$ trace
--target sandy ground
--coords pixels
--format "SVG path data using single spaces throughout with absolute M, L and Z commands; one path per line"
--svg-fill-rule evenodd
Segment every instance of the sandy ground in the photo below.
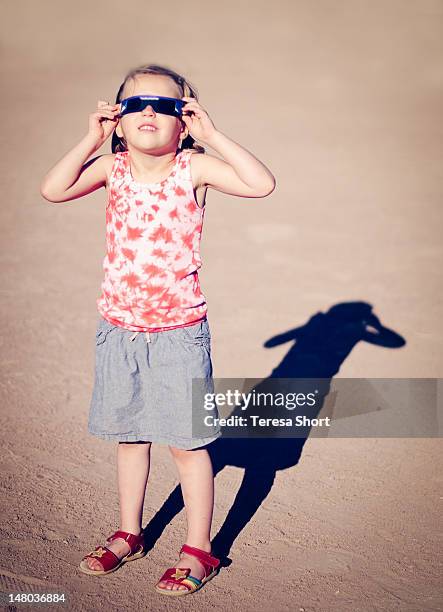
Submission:
M 82 137 L 97 100 L 114 96 L 125 72 L 134 65 L 156 61 L 182 71 L 197 85 L 202 103 L 219 129 L 254 153 L 274 172 L 279 186 L 269 198 L 247 200 L 209 191 L 203 239 L 201 281 L 208 301 L 215 377 L 265 377 L 284 360 L 294 343 L 265 348 L 268 338 L 308 323 L 315 314 L 347 302 L 369 303 L 382 324 L 404 339 L 397 348 L 356 341 L 342 359 L 323 350 L 322 359 L 333 359 L 338 377 L 437 378 L 442 376 L 441 292 L 442 248 L 442 2 L 426 0 L 370 2 L 338 1 L 222 2 L 222 6 L 201 2 L 64 2 L 60 1 L 3 3 L 2 43 L 3 124 L 2 284 L 2 510 L 0 521 L 2 548 L 0 575 L 3 590 L 66 592 L 69 610 L 214 610 L 375 611 L 425 612 L 443 609 L 438 529 L 441 518 L 441 441 L 437 438 L 308 438 L 304 445 L 293 439 L 288 468 L 262 472 L 248 468 L 240 494 L 247 448 L 237 441 L 237 459 L 219 454 L 213 536 L 229 560 L 219 576 L 197 595 L 172 601 L 155 593 L 152 586 L 176 555 L 185 535 L 185 518 L 168 448 L 155 446 L 144 517 L 153 545 L 147 557 L 103 579 L 89 578 L 76 570 L 81 557 L 115 529 L 118 519 L 114 445 L 87 434 L 87 415 L 93 379 L 95 311 L 104 252 L 104 190 L 74 202 L 54 206 L 41 198 L 37 187 L 46 170 Z

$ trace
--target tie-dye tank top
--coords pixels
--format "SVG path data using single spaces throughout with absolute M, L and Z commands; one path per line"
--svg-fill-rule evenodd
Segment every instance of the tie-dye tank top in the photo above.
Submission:
M 146 184 L 135 181 L 131 175 L 128 151 L 116 153 L 109 181 L 106 214 L 106 242 L 107 252 L 103 262 L 104 278 L 101 287 L 101 294 L 96 303 L 99 314 L 112 323 L 132 331 L 160 331 L 193 324 L 207 316 L 207 304 L 199 283 L 198 270 L 201 266 L 200 243 L 205 209 L 198 206 L 194 197 L 190 163 L 193 151 L 185 148 L 176 155 L 174 166 L 169 176 L 159 183 Z

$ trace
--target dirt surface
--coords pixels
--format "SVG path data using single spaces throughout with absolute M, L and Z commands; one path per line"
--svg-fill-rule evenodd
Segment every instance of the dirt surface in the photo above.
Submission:
M 118 527 L 115 446 L 87 434 L 87 417 L 93 378 L 95 312 L 104 253 L 104 190 L 70 203 L 50 204 L 39 197 L 39 182 L 47 170 L 86 133 L 88 116 L 99 99 L 112 99 L 129 67 L 158 61 L 188 75 L 217 128 L 258 156 L 277 177 L 277 189 L 266 199 L 235 198 L 211 190 L 208 194 L 202 245 L 203 266 L 200 277 L 209 307 L 215 377 L 264 378 L 285 359 L 294 342 L 266 349 L 268 338 L 306 324 L 318 313 L 351 301 L 370 305 L 382 324 L 405 340 L 396 348 L 357 341 L 344 357 L 322 351 L 322 359 L 333 360 L 337 377 L 433 378 L 442 376 L 441 292 L 442 280 L 442 2 L 425 0 L 377 2 L 336 1 L 224 2 L 220 6 L 199 1 L 156 3 L 26 1 L 3 4 L 2 36 L 3 126 L 2 282 L 0 288 L 3 326 L 1 356 L 2 513 L 0 519 L 2 550 L 0 574 L 3 590 L 67 593 L 69 610 L 224 610 L 320 612 L 373 611 L 427 612 L 443 609 L 438 531 L 441 520 L 441 441 L 437 438 L 311 438 L 290 448 L 290 466 L 276 471 L 247 470 L 242 492 L 234 504 L 245 472 L 243 463 L 225 455 L 217 475 L 213 535 L 228 559 L 220 575 L 194 596 L 171 600 L 154 592 L 153 585 L 176 556 L 185 536 L 185 517 L 177 490 L 177 476 L 167 447 L 155 446 L 143 518 L 153 545 L 147 556 L 102 579 L 85 576 L 76 569 L 81 558 Z M 311 355 L 305 351 L 298 360 L 303 365 Z M 236 453 L 245 458 L 241 440 Z

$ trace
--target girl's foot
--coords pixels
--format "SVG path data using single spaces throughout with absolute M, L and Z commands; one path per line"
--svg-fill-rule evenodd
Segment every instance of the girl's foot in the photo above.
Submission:
M 123 538 L 119 538 L 105 545 L 110 550 L 120 559 L 128 553 L 130 549 L 129 545 Z M 103 566 L 97 558 L 93 558 L 89 557 L 87 560 L 87 564 L 90 569 L 96 571 L 103 571 Z
M 191 570 L 190 574 L 194 577 L 200 580 L 205 576 L 205 571 L 203 566 L 198 559 L 194 556 L 189 555 L 183 552 L 181 553 L 177 562 L 173 567 L 180 568 L 190 568 Z M 157 586 L 162 589 L 175 590 L 187 590 L 186 586 L 172 583 L 167 581 L 160 581 Z M 211 552 L 211 544 L 209 543 L 206 545 L 198 547 L 209 553 Z

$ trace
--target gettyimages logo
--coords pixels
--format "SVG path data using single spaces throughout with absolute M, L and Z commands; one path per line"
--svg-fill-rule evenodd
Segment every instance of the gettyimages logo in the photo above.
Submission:
M 432 379 L 290 378 L 268 378 L 263 380 L 245 379 L 214 379 L 214 393 L 203 392 L 204 379 L 193 379 L 193 435 L 204 438 L 219 430 L 226 437 L 240 438 L 259 437 L 359 437 L 440 437 L 442 432 L 442 379 Z

